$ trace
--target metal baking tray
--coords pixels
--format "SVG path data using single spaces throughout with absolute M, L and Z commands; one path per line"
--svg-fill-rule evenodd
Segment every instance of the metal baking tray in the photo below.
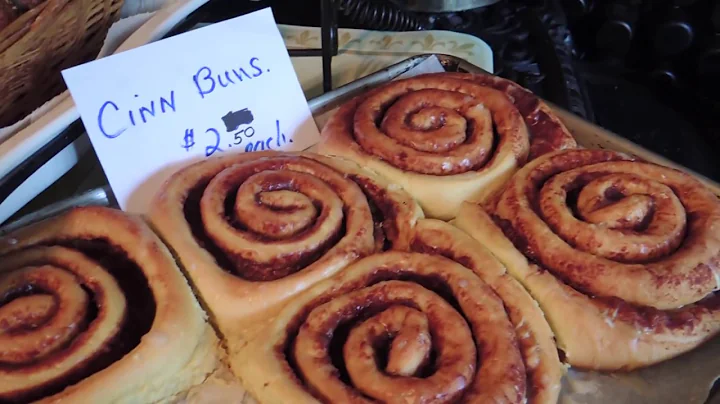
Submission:
M 570 370 L 564 380 L 560 400 L 562 404 L 596 403 L 669 404 L 683 403 L 687 404 L 720 403 L 720 395 L 714 394 L 714 384 L 720 376 L 720 337 L 716 337 L 697 349 L 676 358 L 654 366 L 626 373 L 604 373 Z M 587 148 L 600 148 L 613 150 L 633 155 L 650 162 L 683 170 L 694 175 L 707 185 L 715 194 L 720 196 L 720 184 L 675 163 L 546 101 L 571 132 L 580 146 Z M 390 81 L 417 66 L 433 55 L 418 55 L 313 99 L 309 103 L 319 127 L 323 126 L 329 116 L 339 105 L 369 89 Z M 436 54 L 446 71 L 454 71 L 491 74 L 455 56 Z
M 714 386 L 720 375 L 720 337 L 712 340 L 693 351 L 655 366 L 626 373 L 605 373 L 570 370 L 564 379 L 560 403 L 565 404 L 594 403 L 673 404 L 677 403 L 698 404 L 720 404 L 720 394 L 715 394 Z M 330 115 L 343 103 L 369 89 L 390 81 L 414 68 L 431 56 L 436 56 L 447 71 L 454 71 L 491 74 L 459 58 L 440 54 L 427 54 L 415 56 L 310 100 L 309 105 L 318 126 L 322 128 Z M 587 148 L 603 148 L 631 154 L 647 161 L 684 170 L 694 174 L 720 197 L 720 184 L 711 180 L 604 129 L 586 121 L 555 105 L 548 103 L 572 133 L 580 145 Z M 73 206 L 92 205 L 116 206 L 109 187 L 102 187 L 56 203 L 26 216 L 0 229 L 0 235 L 15 229 L 57 214 Z

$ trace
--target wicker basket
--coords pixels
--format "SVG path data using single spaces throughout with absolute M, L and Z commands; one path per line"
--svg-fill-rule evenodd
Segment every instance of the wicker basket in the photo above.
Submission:
M 13 124 L 66 89 L 61 75 L 63 69 L 87 62 L 96 58 L 109 28 L 117 18 L 124 0 L 48 0 L 25 13 L 0 31 L 0 128 Z

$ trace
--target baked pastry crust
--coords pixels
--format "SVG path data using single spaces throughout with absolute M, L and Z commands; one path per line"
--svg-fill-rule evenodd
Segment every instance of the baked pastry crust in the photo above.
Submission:
M 560 383 L 565 369 L 560 361 L 553 333 L 542 311 L 535 300 L 530 295 L 507 271 L 505 267 L 486 249 L 466 233 L 459 228 L 438 220 L 424 219 L 418 222 L 411 250 L 415 252 L 444 256 L 470 269 L 497 294 L 502 301 L 507 316 L 514 327 L 519 350 L 522 356 L 526 377 L 525 383 L 526 389 L 524 397 L 530 403 L 556 403 L 560 392 Z
M 430 219 L 419 219 L 409 252 L 392 251 L 363 258 L 328 280 L 317 285 L 291 301 L 268 328 L 242 350 L 233 363 L 234 368 L 252 394 L 262 403 L 366 402 L 370 398 L 385 402 L 421 402 L 430 398 L 435 401 L 555 403 L 558 397 L 562 370 L 550 328 L 537 305 L 523 288 L 506 273 L 502 265 L 465 233 L 444 222 Z M 431 350 L 439 354 L 428 363 L 422 351 Z M 380 370 L 375 362 L 378 355 L 386 366 Z
M 156 229 L 174 251 L 229 343 L 231 352 L 241 345 L 291 297 L 333 274 L 359 258 L 387 248 L 402 248 L 410 242 L 411 228 L 422 213 L 416 203 L 398 187 L 391 185 L 349 161 L 307 153 L 254 152 L 209 159 L 181 170 L 166 182 L 153 202 L 149 216 Z
M 507 181 L 509 177 L 530 158 L 559 149 L 577 147 L 569 132 L 547 106 L 528 91 L 509 81 L 491 76 L 456 73 L 438 73 L 392 82 L 373 90 L 346 103 L 333 115 L 323 129 L 318 151 L 323 154 L 346 157 L 382 175 L 400 185 L 416 198 L 428 217 L 448 220 L 455 217 L 460 204 L 466 200 L 482 202 Z
M 572 135 L 559 118 L 554 114 L 549 106 L 530 91 L 512 81 L 497 76 L 485 74 L 445 73 L 446 77 L 465 80 L 504 92 L 521 114 L 528 128 L 530 136 L 530 147 L 528 161 L 533 160 L 542 155 L 560 150 L 577 148 L 577 144 Z
M 0 314 L 3 330 L 0 351 L 0 399 L 9 401 L 72 402 L 153 402 L 164 400 L 202 381 L 217 365 L 218 340 L 186 281 L 178 269 L 169 252 L 142 220 L 111 209 L 95 207 L 75 208 L 64 214 L 27 227 L 0 238 L 0 286 L 3 298 Z
M 461 207 L 456 224 L 486 246 L 530 292 L 543 310 L 569 363 L 580 368 L 604 370 L 627 370 L 660 362 L 688 351 L 720 332 L 720 298 L 717 293 L 720 256 L 720 204 L 717 198 L 697 180 L 679 171 L 638 161 L 619 153 L 597 150 L 573 150 L 549 154 L 530 163 L 516 174 L 499 197 L 488 207 L 489 213 L 476 204 L 466 203 Z

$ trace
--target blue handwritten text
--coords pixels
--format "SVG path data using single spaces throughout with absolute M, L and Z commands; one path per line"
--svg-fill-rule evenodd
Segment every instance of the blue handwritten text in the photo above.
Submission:
M 158 114 L 164 114 L 176 111 L 175 96 L 174 91 L 170 91 L 169 101 L 163 97 L 159 97 L 158 104 L 152 99 L 148 105 L 140 106 L 136 111 L 129 109 L 120 113 L 121 109 L 114 101 L 110 100 L 103 103 L 98 112 L 97 122 L 101 133 L 106 137 L 111 139 L 119 136 L 128 129 L 128 121 L 130 126 L 136 126 L 146 123 Z M 127 121 L 122 117 L 127 111 Z M 125 125 L 117 124 L 125 120 Z M 135 98 L 139 98 L 136 93 Z M 111 125 L 114 121 L 115 125 Z
M 259 65 L 259 60 L 256 56 L 249 60 L 249 68 L 245 68 L 241 67 L 237 69 L 224 70 L 219 73 L 213 72 L 211 68 L 206 66 L 201 67 L 193 77 L 193 81 L 199 94 L 203 99 L 208 95 L 215 91 L 218 86 L 223 88 L 261 76 L 265 72 Z
M 276 131 L 275 136 L 269 136 L 264 139 L 252 139 L 256 132 L 252 126 L 248 126 L 234 133 L 232 139 L 228 141 L 227 148 L 220 148 L 222 139 L 219 131 L 214 128 L 208 128 L 205 132 L 205 156 L 208 157 L 217 152 L 222 152 L 235 146 L 240 146 L 245 143 L 244 152 L 250 152 L 279 149 L 286 144 L 293 143 L 293 139 L 288 139 L 286 135 L 281 131 L 279 120 L 276 120 Z M 195 139 L 195 134 L 193 129 L 186 129 L 181 147 L 190 152 L 196 144 Z

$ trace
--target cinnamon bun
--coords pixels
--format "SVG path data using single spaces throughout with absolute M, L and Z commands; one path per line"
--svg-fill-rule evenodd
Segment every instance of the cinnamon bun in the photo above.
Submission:
M 107 208 L 80 208 L 17 231 L 0 239 L 0 402 L 154 402 L 165 400 L 203 381 L 218 363 L 218 340 L 186 281 L 178 269 L 168 251 L 141 220 Z
M 152 204 L 149 217 L 161 235 L 175 252 L 222 331 L 233 346 L 241 346 L 249 335 L 291 297 L 333 274 L 361 257 L 392 248 L 403 248 L 409 244 L 412 226 L 422 213 L 416 203 L 398 187 L 387 183 L 350 162 L 307 153 L 256 152 L 209 159 L 180 170 L 166 182 Z
M 418 252 L 386 252 L 361 259 L 330 279 L 319 284 L 290 302 L 267 329 L 241 351 L 242 360 L 232 364 L 250 392 L 262 403 L 365 402 L 462 402 L 553 403 L 557 401 L 562 371 L 550 329 L 540 310 L 524 289 L 506 273 L 502 265 L 466 234 L 444 222 L 430 219 L 420 219 L 409 250 Z
M 417 199 L 426 214 L 430 217 L 446 220 L 453 218 L 463 200 L 482 201 L 503 185 L 510 176 L 530 158 L 555 150 L 576 147 L 576 143 L 568 131 L 548 107 L 528 91 L 509 81 L 491 76 L 456 73 L 437 73 L 391 82 L 354 99 L 342 106 L 330 119 L 322 131 L 322 139 L 318 149 L 320 153 L 345 157 L 366 166 L 402 186 Z
M 544 310 L 569 363 L 580 368 L 607 370 L 627 370 L 660 362 L 692 349 L 717 334 L 720 329 L 720 298 L 717 292 L 720 276 L 720 201 L 704 186 L 691 176 L 676 170 L 634 160 L 626 155 L 604 150 L 573 150 L 549 154 L 530 163 L 515 175 L 487 213 L 477 205 L 468 203 L 462 206 L 456 224 L 487 246 L 525 286 Z

